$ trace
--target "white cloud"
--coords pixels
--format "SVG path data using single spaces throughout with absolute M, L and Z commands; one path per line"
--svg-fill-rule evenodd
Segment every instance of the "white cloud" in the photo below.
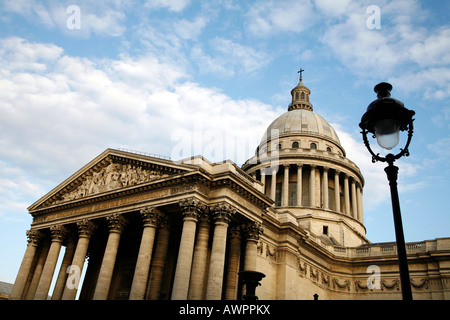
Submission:
M 40 23 L 47 27 L 54 27 L 55 23 L 50 13 L 44 4 L 35 0 L 4 0 L 2 5 L 4 12 L 10 12 L 18 14 L 23 16 L 27 19 L 32 20 L 36 20 Z
M 399 90 L 408 94 L 413 92 L 417 93 L 418 92 L 422 94 L 424 99 L 429 100 L 429 99 L 436 100 L 442 100 L 450 97 L 450 67 L 446 66 L 442 66 L 440 67 L 435 67 L 425 68 L 413 71 L 409 70 L 405 70 L 405 71 L 389 77 L 389 81 Z
M 191 0 L 149 0 L 146 2 L 146 6 L 150 8 L 166 8 L 170 11 L 176 12 L 180 12 L 190 5 Z
M 90 1 L 84 1 L 80 3 L 74 3 L 70 1 L 59 2 L 55 1 L 44 3 L 35 0 L 27 1 L 19 1 L 13 0 L 3 3 L 3 9 L 5 13 L 11 13 L 20 15 L 29 21 L 38 25 L 43 25 L 48 29 L 57 28 L 66 35 L 84 38 L 89 38 L 92 33 L 103 36 L 118 36 L 123 34 L 126 29 L 124 22 L 125 18 L 124 12 L 129 4 L 123 1 L 108 2 Z M 80 27 L 73 30 L 67 28 L 67 19 L 74 19 L 80 19 Z M 67 12 L 68 7 L 75 4 L 79 9 L 79 16 L 73 15 L 73 12 Z
M 0 53 L 0 61 L 5 61 L 26 49 L 29 67 L 16 70 L 13 63 L 3 63 L 0 75 L 0 114 L 0 161 L 5 164 L 0 173 L 2 192 L 9 200 L 3 199 L 1 209 L 8 217 L 30 201 L 29 196 L 36 200 L 36 195 L 42 196 L 49 187 L 53 187 L 108 147 L 121 147 L 170 156 L 174 147 L 180 143 L 176 134 L 182 132 L 184 137 L 189 136 L 188 143 L 200 142 L 194 146 L 189 144 L 186 156 L 205 153 L 212 161 L 221 161 L 227 158 L 241 163 L 252 155 L 262 133 L 270 120 L 276 117 L 270 106 L 251 100 L 234 100 L 217 90 L 203 87 L 196 83 L 183 81 L 183 71 L 176 66 L 163 63 L 151 56 L 135 58 L 124 57 L 120 60 L 106 59 L 96 61 L 65 55 L 55 46 L 29 42 L 22 39 L 14 39 L 18 45 L 7 46 Z M 38 69 L 32 67 L 46 50 L 59 53 L 50 55 L 42 63 L 46 68 Z M 11 43 L 12 39 L 2 39 L 6 43 Z
M 417 1 L 396 1 L 379 3 L 381 18 L 381 29 L 369 29 L 366 25 L 366 21 L 370 15 L 366 13 L 367 6 L 372 3 L 365 1 L 348 5 L 342 19 L 326 27 L 322 40 L 323 44 L 330 48 L 336 57 L 356 75 L 363 79 L 373 81 L 387 78 L 398 89 L 408 93 L 419 90 L 425 99 L 444 99 L 450 97 L 450 80 L 449 76 L 450 50 L 450 28 L 442 27 L 436 30 L 423 27 L 420 22 L 427 18 L 427 13 L 422 9 Z
M 419 39 L 416 38 L 409 51 L 411 59 L 419 65 L 425 67 L 445 65 L 450 64 L 450 27 L 443 27 L 432 34 L 425 34 Z
M 208 20 L 206 17 L 199 16 L 192 22 L 185 19 L 177 20 L 173 25 L 174 31 L 180 38 L 185 39 L 196 39 L 201 33 L 207 24 Z
M 210 41 L 212 51 L 210 55 L 204 52 L 203 48 L 199 46 L 195 46 L 191 51 L 191 56 L 197 63 L 201 71 L 205 73 L 213 73 L 228 77 L 237 74 L 251 74 L 262 69 L 270 63 L 271 57 L 264 52 L 255 50 L 253 47 L 242 45 L 231 40 L 217 37 Z
M 297 33 L 305 30 L 313 24 L 316 17 L 313 6 L 310 0 L 287 0 L 282 1 L 260 1 L 252 5 L 247 15 L 247 28 L 252 34 L 261 37 L 276 34 L 280 32 L 293 32 Z
M 206 73 L 210 73 L 225 77 L 229 77 L 234 76 L 235 72 L 233 68 L 229 68 L 226 64 L 226 60 L 224 58 L 212 57 L 206 54 L 201 46 L 197 45 L 191 49 L 191 59 L 195 62 L 199 69 L 201 73 L 205 74 Z
M 315 4 L 316 6 L 319 10 L 327 15 L 334 16 L 339 16 L 346 13 L 351 2 L 351 0 L 315 0 Z
M 42 72 L 45 71 L 49 62 L 53 61 L 63 53 L 63 49 L 53 44 L 38 44 L 32 45 L 28 43 L 23 39 L 16 37 L 11 37 L 4 39 L 0 39 L 0 58 L 3 66 L 2 70 L 6 72 L 6 65 L 9 70 L 20 71 L 18 70 L 38 71 Z
M 106 12 L 94 14 L 90 13 L 84 14 L 83 13 L 81 21 L 82 25 L 80 29 L 81 30 L 85 28 L 94 33 L 99 35 L 118 36 L 124 33 L 126 29 L 123 23 L 125 16 L 123 12 L 111 10 L 106 10 Z

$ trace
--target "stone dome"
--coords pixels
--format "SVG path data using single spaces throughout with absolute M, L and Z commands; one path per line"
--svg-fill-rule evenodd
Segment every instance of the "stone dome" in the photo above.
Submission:
M 314 149 L 339 154 L 345 157 L 345 152 L 334 129 L 324 118 L 313 111 L 313 107 L 310 101 L 311 91 L 304 85 L 300 75 L 300 80 L 297 86 L 291 90 L 292 99 L 288 107 L 288 111 L 281 115 L 271 123 L 264 133 L 259 145 L 256 150 L 256 155 L 262 155 L 275 147 L 278 150 L 284 150 L 283 154 L 287 155 L 286 152 L 290 152 L 299 153 L 296 149 L 309 150 Z
M 341 145 L 339 139 L 333 127 L 321 116 L 310 110 L 304 109 L 293 109 L 280 116 L 271 123 L 267 129 L 261 141 L 260 145 L 267 143 L 272 137 L 272 135 L 277 135 L 280 137 L 287 134 L 292 135 L 300 134 L 303 135 L 305 134 L 317 136 L 331 141 L 338 145 Z

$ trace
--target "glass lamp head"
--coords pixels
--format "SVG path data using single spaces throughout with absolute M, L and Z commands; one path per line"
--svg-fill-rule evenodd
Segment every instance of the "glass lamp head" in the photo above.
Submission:
M 392 85 L 388 83 L 382 82 L 375 86 L 374 90 L 377 94 L 378 99 L 374 100 L 368 107 L 366 112 L 361 119 L 360 127 L 368 132 L 372 133 L 376 137 L 378 145 L 386 150 L 390 150 L 396 146 L 399 142 L 399 132 L 405 130 L 411 121 L 414 111 L 411 111 L 405 108 L 403 103 L 400 101 L 391 97 L 390 92 L 392 89 Z

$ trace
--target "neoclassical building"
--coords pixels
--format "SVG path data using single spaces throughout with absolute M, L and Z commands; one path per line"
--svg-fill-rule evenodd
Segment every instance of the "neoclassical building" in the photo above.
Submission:
M 142 153 L 110 149 L 106 150 L 28 208 L 34 220 L 27 232 L 28 245 L 9 299 L 38 299 L 71 300 L 76 298 L 90 300 L 121 299 L 140 300 L 149 299 L 196 300 L 241 299 L 244 290 L 238 273 L 243 270 L 258 271 L 265 275 L 256 291 L 258 298 L 284 300 L 307 299 L 401 299 L 396 243 L 371 243 L 365 236 L 363 197 L 364 179 L 357 165 L 348 158 L 333 127 L 321 116 L 314 112 L 310 99 L 311 92 L 301 81 L 291 92 L 291 101 L 286 112 L 273 121 L 266 131 L 253 157 L 241 167 L 230 161 L 212 163 L 200 156 L 177 161 Z M 406 244 L 414 299 L 450 299 L 450 237 Z

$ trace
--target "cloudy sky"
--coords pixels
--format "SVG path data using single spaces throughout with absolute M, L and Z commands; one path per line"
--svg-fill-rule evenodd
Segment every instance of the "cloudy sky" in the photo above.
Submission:
M 364 207 L 367 236 L 373 243 L 395 241 L 389 190 L 382 163 L 373 164 L 361 140 L 358 124 L 368 104 L 375 99 L 373 86 L 382 81 L 390 82 L 394 88 L 392 95 L 416 112 L 415 128 L 410 157 L 399 160 L 399 190 L 406 240 L 411 242 L 450 236 L 448 207 L 450 139 L 450 2 L 434 0 L 363 0 L 312 0 L 242 1 L 228 0 L 68 1 L 2 0 L 0 7 L 0 281 L 14 282 L 26 247 L 26 232 L 31 223 L 28 207 L 107 148 L 123 148 L 167 156 L 175 160 L 200 153 L 213 162 L 228 159 L 240 164 L 252 155 L 266 127 L 277 117 L 287 111 L 291 89 L 298 84 L 298 68 L 304 68 L 303 81 L 310 89 L 314 111 L 327 119 L 336 129 L 349 158 L 359 166 L 365 178 Z

